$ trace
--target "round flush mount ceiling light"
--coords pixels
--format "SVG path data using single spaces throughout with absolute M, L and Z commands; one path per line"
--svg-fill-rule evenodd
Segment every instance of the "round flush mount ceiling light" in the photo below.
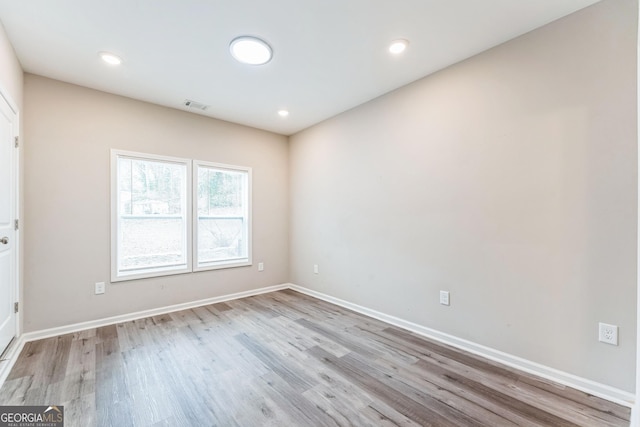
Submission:
M 393 41 L 389 47 L 389 51 L 393 54 L 399 54 L 405 51 L 409 43 L 409 41 L 404 39 L 400 39 Z
M 122 59 L 116 55 L 108 52 L 99 52 L 99 55 L 101 59 L 105 62 L 110 65 L 119 65 L 122 63 Z
M 279 110 L 278 113 L 279 116 L 284 118 L 285 117 L 289 116 L 289 111 L 282 109 L 283 110 Z
M 262 65 L 270 61 L 272 58 L 273 53 L 271 47 L 264 41 L 258 38 L 250 36 L 240 36 L 231 41 L 230 46 L 230 51 L 233 57 L 238 61 L 245 64 L 254 65 Z

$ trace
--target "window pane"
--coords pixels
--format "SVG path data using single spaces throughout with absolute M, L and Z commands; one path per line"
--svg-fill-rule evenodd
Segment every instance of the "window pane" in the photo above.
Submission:
M 178 218 L 143 216 L 125 216 L 121 218 L 120 267 L 121 271 L 173 266 L 179 266 L 184 267 L 186 260 L 183 248 L 185 244 L 184 239 L 184 219 Z
M 118 157 L 118 272 L 134 273 L 139 270 L 174 267 L 178 269 L 186 267 L 187 224 L 186 211 L 186 165 L 161 161 L 135 159 L 123 157 Z
M 198 246 L 197 251 L 198 265 L 209 263 L 231 262 L 248 258 L 248 176 L 247 172 L 198 166 L 197 173 L 197 184 Z

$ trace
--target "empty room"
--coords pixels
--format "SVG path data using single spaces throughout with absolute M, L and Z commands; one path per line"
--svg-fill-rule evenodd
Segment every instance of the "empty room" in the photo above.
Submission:
M 307 0 L 165 1 L 149 0 L 0 0 L 0 426 L 640 426 L 638 323 L 638 0 Z

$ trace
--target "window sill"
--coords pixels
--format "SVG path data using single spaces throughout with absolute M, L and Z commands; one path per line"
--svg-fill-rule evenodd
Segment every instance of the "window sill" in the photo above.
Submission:
M 191 273 L 193 271 L 189 268 L 184 267 L 179 269 L 171 268 L 160 268 L 150 269 L 146 271 L 142 272 L 121 273 L 120 275 L 116 275 L 111 277 L 111 283 L 136 280 L 150 278 L 167 276 L 174 275 Z
M 247 258 L 243 258 L 236 260 L 232 261 L 210 262 L 199 265 L 192 270 L 195 272 L 223 269 L 230 268 L 242 267 L 251 266 L 252 264 L 251 260 Z

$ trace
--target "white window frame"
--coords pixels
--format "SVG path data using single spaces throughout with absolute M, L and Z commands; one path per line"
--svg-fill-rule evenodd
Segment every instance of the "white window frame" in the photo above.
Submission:
M 193 264 L 191 239 L 193 218 L 191 196 L 192 198 L 192 161 L 188 159 L 111 149 L 111 282 L 116 282 L 147 278 L 187 273 L 191 272 Z M 126 158 L 147 161 L 159 161 L 180 164 L 186 166 L 185 187 L 185 197 L 186 239 L 185 246 L 186 268 L 162 267 L 150 269 L 143 272 L 126 274 L 118 274 L 119 220 L 118 210 L 120 205 L 118 190 L 118 158 Z
M 252 169 L 248 167 L 194 160 L 192 176 L 193 176 L 192 194 L 193 208 L 193 246 L 192 250 L 193 254 L 193 272 L 237 267 L 252 266 Z M 198 184 L 198 168 L 201 166 L 207 168 L 211 168 L 236 172 L 242 172 L 247 174 L 247 202 L 245 208 L 245 216 L 247 220 L 247 230 L 246 234 L 247 240 L 247 257 L 235 260 L 209 262 L 199 266 L 198 253 Z

